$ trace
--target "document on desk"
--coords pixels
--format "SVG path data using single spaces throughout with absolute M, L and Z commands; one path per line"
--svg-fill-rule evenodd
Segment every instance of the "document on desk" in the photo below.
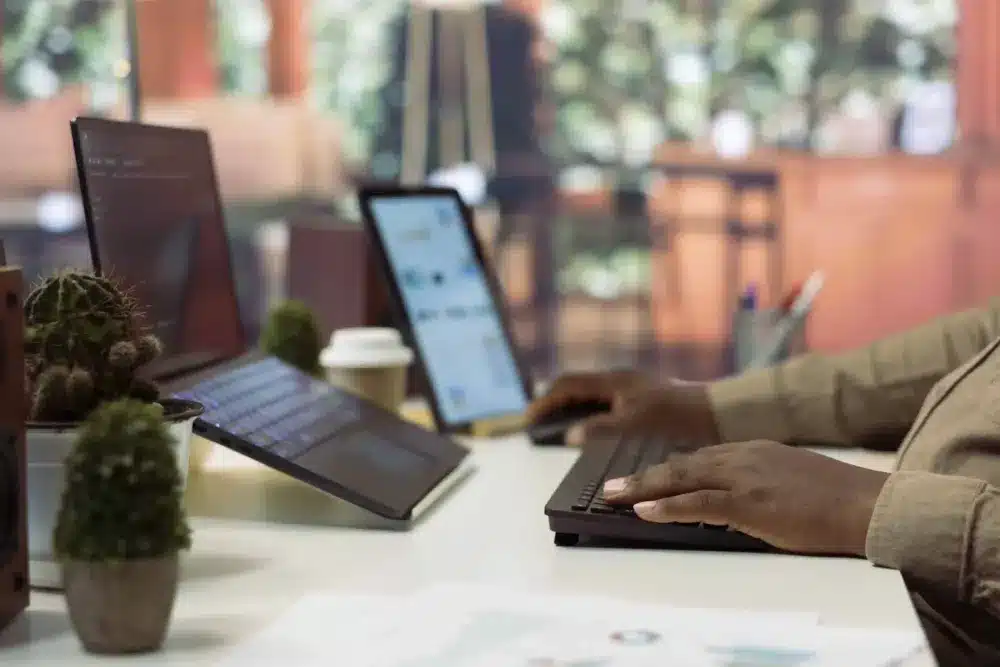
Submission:
M 816 615 L 687 609 L 595 598 L 511 593 L 507 589 L 473 586 L 448 586 L 429 589 L 410 596 L 379 599 L 316 595 L 305 598 L 276 623 L 229 656 L 222 667 L 292 664 L 302 667 L 325 667 L 333 663 L 362 667 L 661 667 L 876 667 L 891 667 L 920 649 L 925 642 L 920 634 L 840 630 L 820 626 Z

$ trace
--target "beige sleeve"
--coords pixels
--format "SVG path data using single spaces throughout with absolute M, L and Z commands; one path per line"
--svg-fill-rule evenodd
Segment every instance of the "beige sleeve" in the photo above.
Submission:
M 860 445 L 871 439 L 886 437 L 901 438 L 908 429 L 933 385 L 981 351 L 1000 333 L 1000 299 L 985 307 L 937 319 L 920 327 L 884 339 L 858 350 L 832 355 L 808 354 L 770 369 L 754 371 L 711 383 L 709 390 L 721 436 L 728 441 L 767 439 L 790 443 L 825 445 Z
M 866 555 L 875 564 L 900 570 L 904 574 L 958 601 L 977 605 L 1000 616 L 1000 489 L 981 480 L 923 472 L 897 472 L 890 476 L 878 499 L 867 536 Z

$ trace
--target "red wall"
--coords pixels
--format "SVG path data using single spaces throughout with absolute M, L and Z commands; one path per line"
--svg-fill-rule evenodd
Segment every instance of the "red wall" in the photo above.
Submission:
M 297 97 L 303 95 L 308 88 L 309 64 L 309 49 L 307 25 L 310 0 L 267 0 L 272 22 L 270 43 L 268 48 L 270 91 L 274 97 Z
M 964 136 L 968 138 L 983 138 L 993 142 L 1000 140 L 1000 3 L 995 0 L 958 0 L 960 9 L 958 68 L 959 120 Z

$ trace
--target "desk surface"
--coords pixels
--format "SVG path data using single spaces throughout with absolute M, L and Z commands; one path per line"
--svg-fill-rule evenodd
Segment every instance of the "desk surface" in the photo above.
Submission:
M 425 585 L 450 581 L 499 584 L 522 590 L 605 595 L 681 606 L 816 612 L 830 625 L 918 630 L 919 626 L 899 574 L 859 560 L 744 554 L 556 548 L 541 508 L 576 456 L 573 451 L 533 449 L 520 437 L 478 442 L 474 449 L 479 470 L 411 533 L 388 533 L 200 518 L 194 520 L 194 547 L 185 564 L 181 589 L 168 642 L 162 653 L 130 660 L 128 664 L 211 665 L 246 636 L 265 626 L 301 595 L 322 590 L 369 594 L 408 592 Z M 70 628 L 61 596 L 35 593 L 29 612 L 0 638 L 0 659 L 6 667 L 31 664 L 82 665 L 100 662 L 82 653 Z M 889 469 L 891 457 L 846 451 L 836 456 L 870 467 Z M 211 463 L 225 467 L 229 453 L 217 449 Z M 925 657 L 914 665 L 933 664 Z

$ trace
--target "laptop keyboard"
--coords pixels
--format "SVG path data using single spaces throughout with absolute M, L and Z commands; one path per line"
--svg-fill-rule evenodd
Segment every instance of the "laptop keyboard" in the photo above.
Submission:
M 257 446 L 288 459 L 297 457 L 316 446 L 332 439 L 360 418 L 357 405 L 324 383 L 314 380 L 270 357 L 204 381 L 176 396 L 202 403 L 206 409 L 201 419 Z

